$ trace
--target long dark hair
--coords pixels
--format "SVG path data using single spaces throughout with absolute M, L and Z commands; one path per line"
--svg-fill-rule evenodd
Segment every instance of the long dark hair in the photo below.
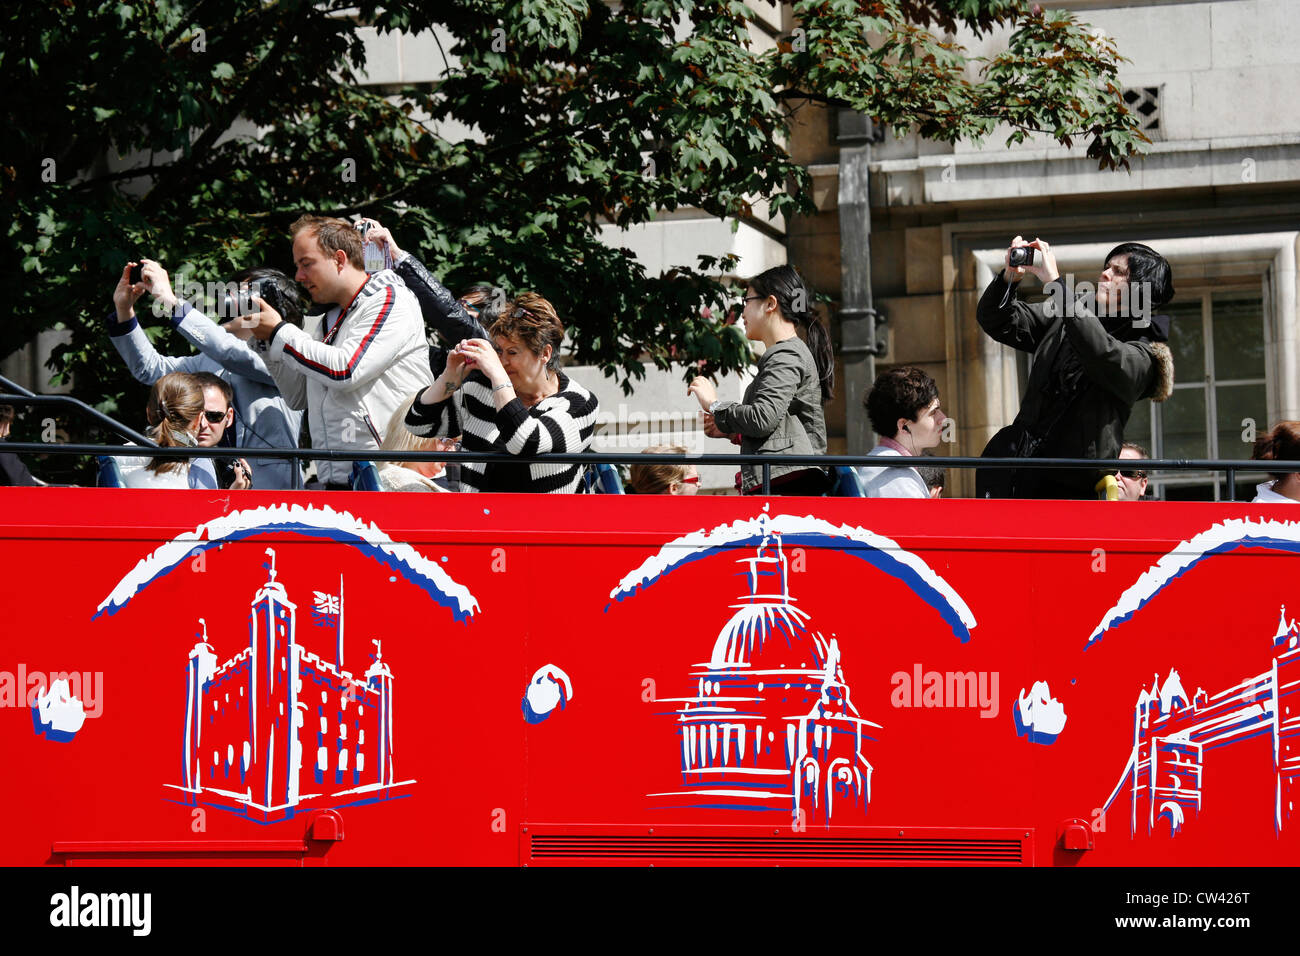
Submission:
M 749 287 L 755 294 L 775 297 L 783 317 L 805 330 L 807 345 L 812 354 L 818 373 L 824 403 L 834 395 L 834 360 L 829 331 L 814 311 L 812 291 L 792 265 L 781 265 L 763 272 L 749 280 Z

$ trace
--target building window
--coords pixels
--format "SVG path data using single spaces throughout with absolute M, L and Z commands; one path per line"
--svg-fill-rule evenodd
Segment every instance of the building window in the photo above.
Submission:
M 1142 131 L 1154 140 L 1164 139 L 1160 114 L 1160 96 L 1162 88 L 1158 86 L 1144 86 L 1146 87 L 1124 88 L 1122 95 L 1123 101 L 1128 109 L 1136 114 Z
M 1176 300 L 1161 311 L 1173 317 L 1169 344 L 1174 357 L 1175 391 L 1163 404 L 1146 400 L 1136 404 L 1124 436 L 1147 447 L 1155 458 L 1248 460 L 1253 450 L 1252 434 L 1270 428 L 1266 379 L 1265 328 L 1262 297 L 1257 290 L 1204 290 L 1187 293 L 1180 289 Z M 1226 475 L 1203 472 L 1164 472 L 1152 476 L 1150 495 L 1166 500 L 1223 500 L 1226 496 Z M 1236 498 L 1249 501 L 1255 493 L 1254 485 L 1265 478 L 1263 472 L 1237 473 Z

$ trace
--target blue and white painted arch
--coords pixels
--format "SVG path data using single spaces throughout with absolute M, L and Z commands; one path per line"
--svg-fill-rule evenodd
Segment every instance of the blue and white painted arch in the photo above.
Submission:
M 1271 520 L 1231 519 L 1216 524 L 1174 547 L 1124 591 L 1116 603 L 1104 615 L 1087 640 L 1085 650 L 1099 642 L 1107 631 L 1127 621 L 1175 580 L 1209 558 L 1241 549 L 1269 549 L 1300 554 L 1300 522 Z
M 452 579 L 438 563 L 426 557 L 409 544 L 394 541 L 374 523 L 367 523 L 344 511 L 337 511 L 327 506 L 305 506 L 293 504 L 269 506 L 231 512 L 198 526 L 194 531 L 182 533 L 154 550 L 121 579 L 96 610 L 92 619 L 104 614 L 114 615 L 147 587 L 201 553 L 224 544 L 282 532 L 341 543 L 350 546 L 424 590 L 437 603 L 451 610 L 456 620 L 466 621 L 479 609 L 478 602 L 466 587 Z
M 609 597 L 620 602 L 648 588 L 673 570 L 723 550 L 756 546 L 772 535 L 779 535 L 784 547 L 805 547 L 836 550 L 865 562 L 906 584 L 916 595 L 938 612 L 962 643 L 970 639 L 970 629 L 976 626 L 975 616 L 957 592 L 919 556 L 902 548 L 894 540 L 858 526 L 836 525 L 816 517 L 779 514 L 739 520 L 707 531 L 702 529 L 672 540 L 622 579 Z

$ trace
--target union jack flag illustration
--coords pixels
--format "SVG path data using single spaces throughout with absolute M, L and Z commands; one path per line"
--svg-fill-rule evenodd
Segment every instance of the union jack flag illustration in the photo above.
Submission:
M 312 611 L 312 623 L 317 626 L 337 626 L 340 612 L 340 597 L 319 591 L 313 591 L 314 599 Z

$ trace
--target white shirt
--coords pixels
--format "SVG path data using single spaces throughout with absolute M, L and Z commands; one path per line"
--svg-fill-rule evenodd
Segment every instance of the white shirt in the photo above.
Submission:
M 183 461 L 181 469 L 158 474 L 146 468 L 151 458 L 144 457 L 130 458 L 124 457 L 117 460 L 126 487 L 139 488 L 181 488 L 214 490 L 219 488 L 212 459 L 196 459 Z
M 450 488 L 438 482 L 445 481 L 445 470 L 435 479 L 431 479 L 414 470 L 397 463 L 387 463 L 379 471 L 380 481 L 385 491 L 406 492 L 449 492 Z
M 924 480 L 914 468 L 883 467 L 863 466 L 857 469 L 863 485 L 864 496 L 884 498 L 929 498 L 929 489 Z M 892 456 L 903 457 L 898 451 L 883 445 L 878 445 L 867 454 L 872 457 Z
M 1257 493 L 1251 503 L 1276 503 L 1299 504 L 1296 500 L 1280 494 L 1273 490 L 1276 481 L 1269 481 L 1256 485 Z

